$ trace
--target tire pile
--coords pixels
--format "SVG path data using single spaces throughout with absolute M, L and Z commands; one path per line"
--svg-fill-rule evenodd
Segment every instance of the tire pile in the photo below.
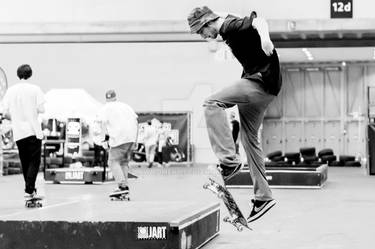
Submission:
M 289 165 L 306 166 L 313 165 L 328 164 L 328 166 L 345 167 L 360 167 L 361 163 L 358 161 L 356 161 L 354 156 L 345 155 L 341 155 L 337 158 L 332 149 L 327 148 L 320 150 L 317 155 L 315 147 L 302 147 L 299 152 L 288 152 L 283 155 L 282 151 L 275 151 L 266 155 L 266 166 L 282 166 Z

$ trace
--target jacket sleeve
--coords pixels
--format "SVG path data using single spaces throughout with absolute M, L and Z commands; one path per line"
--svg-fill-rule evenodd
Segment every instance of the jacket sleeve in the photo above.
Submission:
M 232 15 L 228 15 L 228 16 L 225 20 L 220 30 L 220 34 L 224 37 L 228 35 L 250 29 L 254 29 L 252 25 L 253 20 L 256 16 L 256 12 L 252 12 L 250 16 L 247 16 L 243 18 L 240 18 Z

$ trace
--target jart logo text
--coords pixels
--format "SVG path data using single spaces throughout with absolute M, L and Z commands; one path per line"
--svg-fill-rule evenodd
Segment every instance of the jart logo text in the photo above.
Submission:
M 166 238 L 166 226 L 141 226 L 143 227 L 138 227 L 138 231 L 137 236 L 138 239 L 154 239 L 165 240 Z

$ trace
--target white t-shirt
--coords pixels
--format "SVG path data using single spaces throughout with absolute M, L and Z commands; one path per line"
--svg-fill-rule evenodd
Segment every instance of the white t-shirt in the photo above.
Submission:
M 156 145 L 157 143 L 159 134 L 158 131 L 154 126 L 150 125 L 146 125 L 144 129 L 144 142 L 145 146 L 149 146 Z
M 137 115 L 132 108 L 128 105 L 124 103 L 117 101 L 107 102 L 99 111 L 97 116 L 97 120 L 101 122 L 106 132 L 109 136 L 109 144 L 111 147 L 115 147 L 125 143 L 132 142 L 136 142 L 138 126 Z
M 37 85 L 32 84 L 25 80 L 21 80 L 20 82 L 8 88 L 7 92 L 4 96 L 2 104 L 5 113 L 9 113 L 11 117 L 12 128 L 14 140 L 17 141 L 27 137 L 35 135 L 38 139 L 42 139 L 43 135 L 40 123 L 38 119 L 38 114 L 44 112 L 44 101 L 45 103 L 44 95 L 41 89 Z

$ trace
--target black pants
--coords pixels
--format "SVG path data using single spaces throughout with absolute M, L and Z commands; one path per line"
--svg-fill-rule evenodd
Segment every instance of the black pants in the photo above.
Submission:
M 16 141 L 17 147 L 18 147 L 19 155 L 22 167 L 25 184 L 25 192 L 29 194 L 33 193 L 35 189 L 35 184 L 40 165 L 41 159 L 41 140 L 36 138 L 36 136 L 31 136 L 26 138 Z

